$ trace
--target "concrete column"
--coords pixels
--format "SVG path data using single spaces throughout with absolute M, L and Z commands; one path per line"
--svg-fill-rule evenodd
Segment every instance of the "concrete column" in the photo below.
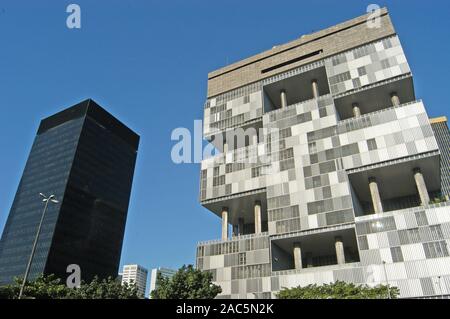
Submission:
M 414 172 L 414 177 L 419 194 L 422 205 L 425 206 L 429 204 L 430 200 L 428 192 L 424 178 L 422 173 L 421 172 L 420 168 L 416 168 L 412 171 Z
M 379 192 L 378 185 L 375 177 L 370 177 L 369 180 L 369 186 L 372 200 L 375 214 L 382 213 L 383 211 L 382 203 L 381 198 Z
M 257 145 L 258 143 L 258 136 L 256 132 L 252 137 L 253 141 L 252 143 L 253 145 Z
M 353 103 L 352 106 L 353 113 L 354 117 L 358 117 L 362 115 L 361 114 L 360 108 L 358 104 L 359 103 Z
M 227 207 L 223 207 L 222 210 L 222 240 L 227 240 L 228 238 L 228 209 Z
M 298 270 L 303 268 L 302 265 L 302 264 L 301 246 L 299 242 L 295 242 L 297 243 L 294 243 L 293 253 L 294 257 L 294 261 L 295 269 Z
M 312 268 L 313 266 L 313 257 L 312 252 L 307 252 L 306 255 L 306 263 L 307 263 L 306 267 L 308 268 Z
M 392 92 L 391 95 L 391 101 L 393 106 L 397 106 L 400 105 L 400 100 L 398 96 L 397 92 Z
M 338 236 L 336 237 L 335 238 L 335 245 L 337 261 L 338 265 L 345 264 L 345 259 L 344 246 L 342 240 L 343 239 L 339 236 Z
M 239 218 L 238 221 L 239 236 L 240 235 L 244 235 L 244 220 L 243 218 Z
M 318 84 L 317 80 L 312 80 L 312 86 L 313 98 L 317 99 L 319 96 L 319 91 Z
M 255 201 L 254 208 L 254 217 L 255 229 L 255 233 L 257 234 L 262 232 L 261 211 L 261 202 L 259 201 Z
M 281 90 L 280 92 L 281 102 L 281 108 L 283 108 L 287 107 L 287 99 L 286 92 L 285 90 Z

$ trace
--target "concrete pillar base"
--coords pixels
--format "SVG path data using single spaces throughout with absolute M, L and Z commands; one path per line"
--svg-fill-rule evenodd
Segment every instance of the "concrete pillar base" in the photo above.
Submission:
M 373 204 L 375 214 L 382 213 L 383 211 L 382 203 L 381 198 L 379 193 L 378 184 L 375 177 L 370 177 L 369 180 L 369 186 Z
M 352 106 L 352 109 L 354 117 L 360 117 L 361 115 L 361 113 L 359 105 L 356 103 L 355 102 Z
M 258 143 L 258 136 L 256 132 L 254 136 L 253 134 L 252 141 L 253 139 L 252 144 L 256 146 Z
M 261 212 L 261 202 L 259 201 L 255 201 L 254 208 L 254 213 L 255 229 L 255 233 L 258 234 L 262 232 Z
M 293 253 L 294 257 L 294 261 L 295 269 L 298 270 L 302 269 L 303 267 L 302 262 L 301 245 L 299 242 L 295 242 L 297 243 L 294 243 Z
M 314 80 L 311 82 L 312 86 L 313 98 L 317 99 L 318 97 L 319 99 L 319 91 L 318 84 L 317 80 Z
M 285 90 L 281 90 L 280 92 L 281 102 L 281 108 L 283 108 L 287 107 L 287 99 L 286 92 Z
M 340 265 L 345 264 L 345 257 L 344 248 L 343 244 L 342 237 L 338 236 L 336 237 L 335 238 L 335 247 L 336 251 L 337 263 Z
M 391 95 L 391 101 L 393 106 L 397 106 L 400 105 L 400 100 L 398 96 L 397 92 L 392 92 Z
M 429 205 L 430 200 L 428 192 L 424 178 L 422 173 L 421 172 L 420 168 L 415 168 L 413 171 L 417 189 L 420 197 L 421 203 L 424 206 Z
M 223 153 L 227 153 L 228 151 L 228 143 L 224 143 L 223 148 Z
M 227 240 L 228 238 L 228 209 L 227 207 L 223 207 L 222 210 L 222 237 L 221 235 L 222 240 Z

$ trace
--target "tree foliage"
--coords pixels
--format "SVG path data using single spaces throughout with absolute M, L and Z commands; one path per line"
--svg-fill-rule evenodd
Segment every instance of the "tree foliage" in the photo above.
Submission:
M 73 289 L 69 289 L 69 293 L 67 294 L 67 298 L 72 299 L 139 299 L 139 296 L 137 286 L 134 284 L 129 285 L 127 284 L 122 285 L 121 282 L 111 277 L 104 279 L 95 278 L 89 283 L 82 283 L 80 288 Z
M 277 298 L 282 299 L 383 299 L 388 298 L 388 288 L 392 299 L 396 299 L 399 294 L 399 289 L 395 287 L 390 287 L 383 285 L 379 285 L 375 287 L 371 287 L 367 285 L 358 285 L 341 281 L 336 281 L 336 282 L 319 286 L 315 284 L 306 286 L 304 287 L 284 288 L 277 294 Z
M 60 279 L 53 275 L 40 276 L 36 279 L 26 284 L 22 298 L 35 299 L 138 299 L 138 291 L 136 285 L 123 285 L 117 280 L 111 277 L 104 279 L 95 278 L 89 283 L 82 282 L 80 288 L 68 288 Z M 14 284 L 6 286 L 0 287 L 0 299 L 17 299 L 19 294 L 22 279 L 16 279 Z
M 181 267 L 172 278 L 165 278 L 159 274 L 157 280 L 158 284 L 156 289 L 152 291 L 151 296 L 152 299 L 214 299 L 221 291 L 221 287 L 212 283 L 212 274 L 209 272 L 203 272 L 196 269 L 191 265 L 185 266 Z

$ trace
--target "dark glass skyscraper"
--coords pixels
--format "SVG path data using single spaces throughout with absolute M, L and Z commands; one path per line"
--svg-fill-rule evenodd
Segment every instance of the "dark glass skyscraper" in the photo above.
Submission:
M 23 276 L 42 213 L 43 203 L 38 193 L 49 195 L 54 194 L 59 201 L 58 205 L 50 202 L 43 225 L 30 273 L 30 280 L 41 274 L 55 274 L 64 279 L 67 275 L 66 270 L 68 265 L 75 264 L 80 266 L 82 280 L 89 280 L 94 276 L 104 277 L 117 275 L 139 141 L 139 136 L 107 112 L 93 101 L 89 99 L 43 120 L 41 122 L 0 241 L 0 285 L 9 283 L 17 276 Z
M 450 134 L 448 126 L 446 117 L 438 117 L 430 120 L 441 154 L 441 190 L 443 195 L 450 196 Z

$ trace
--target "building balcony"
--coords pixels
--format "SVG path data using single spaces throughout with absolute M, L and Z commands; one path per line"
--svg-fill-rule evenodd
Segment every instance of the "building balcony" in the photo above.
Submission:
M 269 236 L 268 232 L 262 232 L 257 234 L 253 233 L 244 235 L 239 235 L 227 238 L 228 239 L 216 239 L 198 242 L 197 247 L 206 246 L 215 244 L 219 244 L 232 242 L 239 241 L 256 238 L 267 237 Z
M 311 268 L 297 269 L 282 270 L 276 271 L 272 271 L 272 276 L 283 276 L 288 275 L 303 274 L 330 271 L 348 269 L 353 269 L 357 267 L 361 267 L 361 264 L 358 262 L 349 262 L 351 263 L 347 263 L 340 265 L 336 264 L 323 266 L 319 266 Z
M 428 206 L 433 198 L 439 195 L 441 190 L 440 171 L 440 156 L 439 151 L 435 151 L 417 155 L 358 168 L 347 171 L 352 193 L 352 197 L 354 206 L 355 216 L 362 216 L 375 213 L 381 213 L 395 210 L 421 206 Z
M 432 152 L 439 152 L 439 148 L 422 101 L 419 100 L 392 107 L 338 122 L 337 129 L 337 133 L 342 144 L 351 145 L 356 151 L 346 154 L 342 158 L 344 170 L 353 171 L 360 169 L 365 169 L 370 166 L 420 155 Z
M 439 208 L 445 209 L 445 207 L 450 210 L 450 200 L 444 198 L 441 202 L 437 203 L 431 203 L 425 207 L 419 206 L 401 209 L 395 210 L 390 211 L 377 214 L 372 214 L 361 216 L 355 217 L 355 224 L 357 225 L 361 223 L 367 222 L 374 221 L 373 227 L 377 228 L 380 231 L 387 231 L 383 230 L 384 224 L 379 222 L 380 219 L 387 217 L 395 216 L 400 215 L 404 215 L 410 213 L 414 213 L 423 212 L 425 208 L 425 210 Z M 358 225 L 357 228 L 358 230 Z
M 319 268 L 324 266 L 337 265 L 341 266 L 350 263 L 359 262 L 358 246 L 355 233 L 354 224 L 347 224 L 324 229 L 300 232 L 277 236 L 271 238 L 271 245 L 272 267 L 273 272 L 294 270 L 298 272 L 313 268 Z
M 411 74 L 405 74 L 400 76 L 355 89 L 335 96 L 335 106 L 340 119 L 344 120 L 385 109 L 394 106 L 414 101 L 416 100 L 415 95 L 412 77 Z
M 354 116 L 343 120 L 342 119 L 338 122 L 337 133 L 340 134 L 348 133 L 353 131 L 370 127 L 378 125 L 385 123 L 390 120 L 396 119 L 396 115 L 394 115 L 396 110 L 403 109 L 405 113 L 409 112 L 414 109 L 421 112 L 424 108 L 422 100 L 415 100 L 410 102 L 399 104 L 401 105 L 383 107 L 378 110 L 355 117 Z
M 226 240 L 245 235 L 258 235 L 267 231 L 268 227 L 267 202 L 266 189 L 263 188 L 238 194 L 217 198 L 210 200 L 202 201 L 201 204 L 210 211 L 217 215 L 221 219 L 222 229 L 222 240 Z
M 322 96 L 330 93 L 326 71 L 324 66 L 320 66 L 294 76 L 288 77 L 272 83 L 265 85 L 263 89 L 264 95 L 264 113 L 286 108 L 288 106 L 304 102 L 312 99 L 316 99 Z

